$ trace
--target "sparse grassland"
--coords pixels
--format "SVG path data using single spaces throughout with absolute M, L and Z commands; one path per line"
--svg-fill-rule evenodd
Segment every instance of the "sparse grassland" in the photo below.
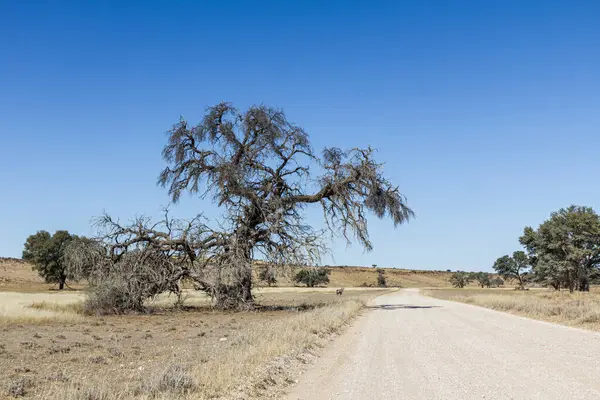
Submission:
M 494 309 L 532 318 L 593 330 L 600 331 L 600 291 L 597 287 L 588 293 L 570 293 L 566 291 L 557 292 L 544 289 L 521 291 L 505 289 L 443 289 L 425 290 L 423 294 L 442 299 L 456 301 Z
M 30 264 L 18 259 L 0 259 L 0 291 L 37 292 L 46 291 L 50 288 L 56 288 L 56 285 L 44 283 L 42 279 L 32 269 Z M 416 287 L 420 288 L 433 287 L 449 287 L 450 272 L 442 271 L 413 270 L 403 269 L 383 268 L 385 274 L 388 287 Z M 329 287 L 378 287 L 378 277 L 377 268 L 365 267 L 345 266 L 343 267 L 327 267 L 331 270 Z M 282 276 L 277 277 L 277 287 L 295 287 L 292 279 L 296 271 L 289 270 Z M 266 284 L 257 278 L 262 264 L 258 263 L 255 272 L 256 284 L 266 286 Z M 86 284 L 68 282 L 69 287 L 75 289 L 83 289 Z M 472 287 L 477 285 L 473 282 Z
M 152 302 L 149 314 L 95 317 L 81 314 L 82 293 L 0 293 L 4 323 L 0 328 L 0 398 L 13 398 L 15 394 L 27 398 L 62 399 L 125 399 L 220 398 L 224 399 L 275 396 L 278 390 L 293 381 L 295 368 L 311 359 L 314 353 L 361 311 L 365 301 L 384 292 L 378 289 L 348 290 L 341 297 L 335 295 L 335 289 L 272 288 L 256 291 L 259 310 L 250 312 L 218 312 L 209 310 L 207 298 L 202 293 L 189 291 L 184 308 L 172 308 L 173 298 L 159 298 Z
M 383 268 L 385 274 L 388 287 L 415 287 L 419 288 L 432 287 L 447 287 L 451 273 L 443 271 L 413 270 L 388 268 Z M 330 271 L 330 280 L 329 287 L 378 287 L 378 268 L 347 266 L 340 266 L 338 267 L 327 267 Z M 295 286 L 290 277 L 294 276 L 294 272 L 288 273 L 289 276 L 278 277 L 278 286 L 282 287 Z

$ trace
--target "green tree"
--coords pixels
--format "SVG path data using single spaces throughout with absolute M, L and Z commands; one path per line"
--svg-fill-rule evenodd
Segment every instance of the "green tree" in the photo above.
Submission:
M 558 289 L 562 286 L 571 290 L 589 291 L 590 281 L 598 277 L 600 265 L 600 217 L 592 208 L 572 205 L 551 214 L 550 218 L 542 223 L 537 230 L 527 226 L 519 241 L 526 249 L 530 257 L 535 279 L 540 282 L 544 283 Z
M 64 258 L 65 252 L 69 245 L 77 236 L 69 234 L 67 230 L 59 230 L 52 235 L 46 231 L 39 231 L 35 234 L 29 236 L 26 241 L 22 255 L 22 258 L 32 264 L 34 269 L 48 283 L 58 283 L 60 290 L 64 289 L 67 279 L 73 278 L 69 272 Z
M 450 278 L 450 282 L 454 287 L 459 288 L 463 288 L 469 284 L 472 278 L 471 279 L 471 274 L 461 271 L 456 271 L 458 272 L 453 273 Z
M 482 288 L 491 286 L 491 279 L 489 274 L 484 272 L 476 272 L 473 277 L 478 283 L 481 287 Z
M 522 251 L 515 251 L 512 256 L 506 255 L 497 259 L 493 266 L 494 270 L 500 275 L 506 279 L 515 279 L 518 283 L 518 288 L 524 288 L 525 281 L 525 277 L 530 267 L 530 262 L 526 253 Z
M 323 268 L 311 268 L 307 269 L 302 269 L 298 271 L 294 279 L 296 283 L 300 283 L 305 284 L 309 287 L 313 287 L 324 284 L 328 284 L 330 281 L 329 277 L 330 273 L 330 270 Z

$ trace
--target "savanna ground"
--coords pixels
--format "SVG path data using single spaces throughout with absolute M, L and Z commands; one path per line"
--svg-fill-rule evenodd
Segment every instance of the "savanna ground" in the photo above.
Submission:
M 347 288 L 342 296 L 336 296 L 335 289 L 340 285 L 311 289 L 290 287 L 262 288 L 256 289 L 257 310 L 250 312 L 226 312 L 211 310 L 207 296 L 200 292 L 186 289 L 184 307 L 173 307 L 174 297 L 163 296 L 148 304 L 149 313 L 114 316 L 91 316 L 81 313 L 84 292 L 48 290 L 53 286 L 44 283 L 31 272 L 28 265 L 15 260 L 3 260 L 0 267 L 3 278 L 0 294 L 0 378 L 0 398 L 84 399 L 89 400 L 129 399 L 214 398 L 229 399 L 278 397 L 283 389 L 297 378 L 301 365 L 310 361 L 328 341 L 362 311 L 364 303 L 387 290 L 374 288 Z M 358 273 L 361 280 L 365 273 Z
M 436 298 L 466 303 L 511 313 L 522 316 L 591 330 L 600 331 L 600 288 L 594 286 L 589 293 L 581 292 L 570 293 L 564 290 L 560 292 L 548 289 L 532 289 L 523 291 L 510 289 L 477 289 L 473 288 L 461 289 L 427 289 L 422 292 L 427 295 Z
M 186 289 L 184 307 L 173 307 L 174 297 L 163 296 L 148 304 L 150 313 L 115 316 L 91 316 L 82 314 L 83 290 L 58 291 L 40 279 L 27 263 L 13 259 L 1 259 L 0 264 L 0 376 L 0 399 L 17 397 L 72 400 L 155 399 L 187 398 L 218 399 L 280 398 L 285 387 L 294 382 L 301 372 L 303 364 L 312 360 L 326 343 L 364 309 L 364 304 L 387 290 L 375 288 L 378 274 L 375 268 L 357 267 L 331 267 L 329 288 L 312 288 L 294 287 L 290 278 L 281 278 L 277 287 L 256 289 L 257 310 L 249 312 L 226 312 L 211 310 L 208 297 L 200 292 Z M 518 291 L 511 289 L 478 289 L 475 283 L 464 289 L 448 289 L 449 272 L 384 269 L 388 286 L 417 287 L 426 295 L 490 308 L 538 319 L 600 331 L 600 289 L 594 288 L 592 293 L 555 292 L 545 289 Z M 337 287 L 347 287 L 343 296 L 335 296 Z M 74 284 L 71 288 L 82 289 L 83 285 Z

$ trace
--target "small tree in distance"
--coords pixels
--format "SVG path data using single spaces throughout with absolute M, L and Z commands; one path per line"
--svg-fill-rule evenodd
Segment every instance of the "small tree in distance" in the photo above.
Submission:
M 461 271 L 456 271 L 458 272 L 453 273 L 450 278 L 450 283 L 456 288 L 463 288 L 469 284 L 471 280 L 471 276 L 469 273 Z
M 512 257 L 507 255 L 504 256 L 497 259 L 493 266 L 494 270 L 500 275 L 506 279 L 515 279 L 518 283 L 517 289 L 523 289 L 525 282 L 525 275 L 530 267 L 529 257 L 522 251 L 515 251 Z
M 296 283 L 300 283 L 305 284 L 309 287 L 313 287 L 324 284 L 328 284 L 330 282 L 329 275 L 331 270 L 324 268 L 310 268 L 308 269 L 302 269 L 296 274 L 294 279 Z
M 277 284 L 277 279 L 275 269 L 269 266 L 267 266 L 260 270 L 259 275 L 259 279 L 267 283 L 269 287 Z
M 491 285 L 491 281 L 490 276 L 488 273 L 482 272 L 478 272 L 474 274 L 474 278 L 482 288 L 487 287 L 489 288 Z
M 48 283 L 58 283 L 60 290 L 64 289 L 67 279 L 72 279 L 73 277 L 69 272 L 64 258 L 67 247 L 77 236 L 71 235 L 67 230 L 59 230 L 52 235 L 46 231 L 39 231 L 35 234 L 29 236 L 26 241 L 22 255 L 22 258 L 33 265 L 33 269 Z
M 504 279 L 503 281 L 500 277 L 496 277 L 490 280 L 490 285 L 493 287 L 499 287 L 504 285 Z

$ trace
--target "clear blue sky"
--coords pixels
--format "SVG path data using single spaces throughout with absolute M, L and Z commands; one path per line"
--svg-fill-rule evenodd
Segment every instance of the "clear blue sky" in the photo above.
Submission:
M 418 218 L 395 230 L 389 222 L 372 219 L 370 226 L 375 249 L 371 254 L 337 240 L 333 246 L 336 264 L 397 266 L 406 268 L 488 270 L 497 257 L 519 248 L 517 239 L 525 225 L 537 225 L 552 211 L 573 203 L 600 208 L 600 2 L 554 1 L 292 1 L 56 2 L 0 1 L 0 186 L 0 256 L 20 256 L 25 238 L 36 231 L 65 229 L 78 234 L 90 234 L 89 219 L 106 211 L 125 220 L 139 213 L 155 215 L 168 203 L 167 192 L 154 185 L 163 164 L 160 155 L 166 131 L 181 116 L 198 123 L 206 106 L 225 100 L 244 108 L 256 102 L 283 108 L 290 119 L 307 128 L 317 149 L 330 145 L 348 147 L 373 145 L 386 165 L 385 172 L 399 185 Z M 212 207 L 196 199 L 186 199 L 173 210 L 180 217 Z

